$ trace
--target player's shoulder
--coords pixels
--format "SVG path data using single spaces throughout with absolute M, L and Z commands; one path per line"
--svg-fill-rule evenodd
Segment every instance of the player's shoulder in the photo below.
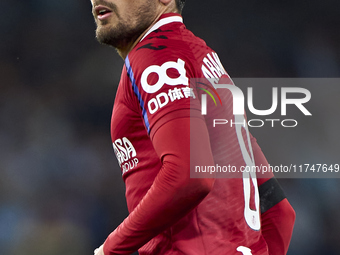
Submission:
M 174 34 L 167 34 L 166 30 L 159 32 L 156 30 L 149 36 L 142 41 L 138 43 L 133 51 L 129 55 L 130 61 L 134 63 L 138 63 L 138 66 L 143 67 L 151 65 L 160 65 L 166 62 L 173 61 L 177 61 L 178 57 L 184 60 L 188 59 L 192 59 L 191 57 L 192 53 L 187 43 L 182 40 L 178 37 L 173 38 Z
M 129 54 L 129 61 L 138 69 L 143 70 L 152 65 L 162 66 L 163 65 L 172 65 L 165 63 L 178 62 L 185 62 L 187 68 L 194 68 L 201 61 L 198 53 L 210 51 L 204 41 L 194 35 L 188 30 L 186 28 L 182 22 L 172 22 L 161 26 L 153 30 L 142 39 Z

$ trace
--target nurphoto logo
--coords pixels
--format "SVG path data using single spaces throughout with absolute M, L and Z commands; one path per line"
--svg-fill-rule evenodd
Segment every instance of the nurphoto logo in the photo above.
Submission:
M 213 126 L 222 125 L 230 125 L 231 127 L 238 124 L 246 125 L 250 127 L 262 127 L 269 124 L 272 127 L 279 125 L 286 128 L 291 127 L 296 127 L 298 124 L 298 120 L 291 118 L 287 118 L 287 106 L 290 105 L 297 108 L 304 116 L 312 116 L 311 112 L 306 108 L 305 104 L 311 100 L 311 93 L 308 89 L 300 87 L 272 87 L 271 96 L 268 98 L 260 98 L 267 102 L 271 102 L 271 106 L 266 109 L 257 109 L 254 105 L 254 98 L 253 87 L 247 87 L 247 98 L 239 87 L 233 84 L 231 80 L 226 84 L 216 82 L 216 79 L 201 79 L 195 82 L 198 90 L 205 92 L 201 94 L 201 115 L 208 115 L 208 110 L 207 95 L 209 95 L 216 107 L 223 107 L 226 102 L 223 102 L 220 95 L 222 93 L 230 92 L 232 97 L 232 110 L 234 116 L 243 116 L 245 112 L 245 102 L 246 100 L 249 112 L 259 117 L 258 118 L 249 120 L 243 119 L 242 123 L 236 122 L 236 118 L 228 119 L 221 115 L 213 119 Z M 278 112 L 278 107 L 280 104 L 280 116 L 285 118 L 269 118 L 268 116 Z M 215 98 L 218 98 L 219 104 Z

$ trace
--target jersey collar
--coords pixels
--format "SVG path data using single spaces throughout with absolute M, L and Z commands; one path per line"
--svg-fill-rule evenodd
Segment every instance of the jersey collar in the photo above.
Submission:
M 162 15 L 158 21 L 152 26 L 142 38 L 140 41 L 141 41 L 146 37 L 152 32 L 156 30 L 162 26 L 173 22 L 179 22 L 183 23 L 183 18 L 178 14 L 172 13 L 170 14 L 166 14 Z

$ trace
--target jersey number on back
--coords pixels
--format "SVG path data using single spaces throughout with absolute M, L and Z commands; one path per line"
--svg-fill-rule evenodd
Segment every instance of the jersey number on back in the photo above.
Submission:
M 244 202 L 245 202 L 244 209 L 244 217 L 246 222 L 251 229 L 256 230 L 260 230 L 261 225 L 260 221 L 259 202 L 259 198 L 258 187 L 257 183 L 256 174 L 254 170 L 255 163 L 250 139 L 250 135 L 248 130 L 247 125 L 237 124 L 235 126 L 237 136 L 242 154 L 244 160 L 246 164 L 245 172 L 244 170 L 243 175 L 243 180 Z M 255 209 L 250 209 L 251 195 L 251 191 L 253 187 L 255 198 L 254 196 L 255 205 Z M 245 119 L 243 115 L 235 115 L 235 123 L 245 123 Z M 242 128 L 245 132 L 246 136 L 246 141 L 243 137 L 242 132 Z M 247 149 L 246 143 L 248 144 L 249 153 Z

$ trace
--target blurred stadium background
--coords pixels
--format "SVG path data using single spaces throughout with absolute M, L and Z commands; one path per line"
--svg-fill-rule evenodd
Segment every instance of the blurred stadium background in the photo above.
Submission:
M 91 13 L 90 1 L 48 0 L 15 0 L 2 2 L 0 13 L 0 26 L 1 30 L 0 61 L 0 254 L 45 255 L 76 255 L 93 254 L 93 249 L 102 243 L 107 235 L 127 216 L 124 194 L 124 187 L 110 141 L 110 119 L 112 106 L 123 63 L 114 50 L 98 44 L 94 37 L 95 26 Z M 313 1 L 237 1 L 197 0 L 188 2 L 183 14 L 187 27 L 204 39 L 219 55 L 226 69 L 232 77 L 340 77 L 340 1 L 335 0 Z M 281 183 L 298 216 L 289 255 L 299 255 L 340 254 L 340 179 L 280 179 Z M 288 162 L 309 163 L 339 163 L 340 141 L 339 130 L 339 89 L 333 87 L 312 96 L 311 107 L 315 124 L 303 126 L 290 133 L 279 133 L 275 130 L 253 130 L 270 163 Z

